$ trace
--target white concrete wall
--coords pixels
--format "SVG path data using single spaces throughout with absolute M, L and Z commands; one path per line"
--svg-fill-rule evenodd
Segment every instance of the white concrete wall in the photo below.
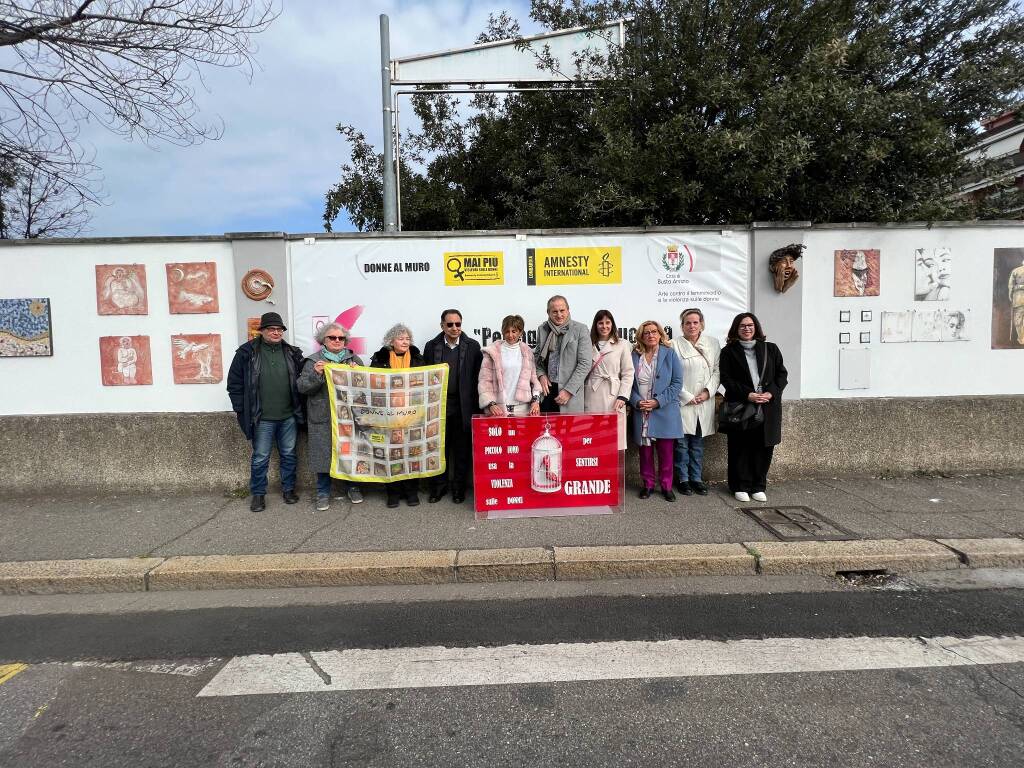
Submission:
M 279 308 L 291 322 L 289 337 L 308 347 L 312 314 L 334 314 L 356 303 L 370 306 L 354 331 L 375 350 L 381 330 L 399 317 L 412 324 L 421 343 L 437 331 L 436 313 L 445 304 L 473 312 L 467 328 L 499 325 L 502 314 L 519 309 L 533 328 L 542 319 L 543 301 L 550 293 L 565 292 L 586 323 L 597 306 L 608 304 L 624 326 L 650 316 L 676 324 L 680 306 L 658 305 L 652 295 L 639 299 L 618 286 L 605 296 L 599 286 L 522 287 L 521 250 L 532 243 L 559 244 L 559 237 L 532 237 L 529 241 L 494 235 L 496 250 L 506 250 L 506 285 L 487 288 L 444 288 L 438 275 L 416 281 L 401 302 L 383 301 L 379 318 L 369 308 L 393 293 L 386 282 L 371 286 L 362 277 L 331 272 L 361 252 L 388 250 L 388 243 L 417 256 L 430 249 L 432 261 L 457 244 L 453 238 L 379 238 L 318 239 L 313 247 L 283 238 L 272 241 L 280 253 L 275 304 L 239 303 L 238 272 L 257 264 L 250 255 L 233 254 L 231 241 L 87 242 L 0 247 L 4 270 L 0 298 L 50 298 L 55 356 L 46 358 L 0 358 L 0 415 L 89 413 L 205 412 L 230 410 L 224 384 L 174 385 L 172 376 L 170 336 L 179 333 L 220 333 L 225 378 L 246 317 Z M 752 233 L 763 241 L 752 256 L 750 304 L 765 318 L 767 334 L 781 345 L 794 377 L 787 398 L 841 398 L 1024 394 L 1024 350 L 991 350 L 993 249 L 1024 247 L 1024 226 L 849 226 L 789 227 Z M 971 311 L 970 342 L 881 344 L 881 312 L 940 308 Z M 95 295 L 95 264 L 142 263 L 147 271 L 149 314 L 144 316 L 98 316 Z M 216 314 L 172 315 L 168 313 L 165 268 L 166 263 L 211 261 L 217 264 L 220 311 Z M 148 386 L 102 386 L 100 374 L 99 336 L 149 335 L 155 383 Z M 881 293 L 880 297 L 833 298 L 833 256 L 835 249 L 879 249 L 881 253 Z M 943 302 L 914 302 L 914 250 L 948 246 L 955 260 L 952 298 Z M 767 253 L 780 244 L 803 241 L 807 246 L 797 287 L 782 296 L 773 293 L 767 269 Z M 856 390 L 839 389 L 839 348 L 869 348 L 871 359 L 870 387 Z M 286 253 L 295 264 L 311 258 L 324 261 L 317 275 L 333 300 L 320 307 L 311 297 L 309 279 L 291 286 L 284 266 Z M 731 317 L 715 317 L 708 331 L 721 337 Z M 751 233 L 740 227 L 733 235 L 749 255 Z M 598 235 L 601 242 L 637 239 L 635 234 Z M 850 310 L 852 323 L 839 323 L 839 310 Z M 859 331 L 871 331 L 871 344 L 859 344 Z M 471 238 L 473 249 L 482 249 L 488 237 Z M 838 344 L 841 331 L 852 333 L 850 345 Z M 653 239 L 674 240 L 676 233 L 652 233 Z M 871 322 L 860 322 L 861 310 L 872 310 Z M 649 259 L 631 257 L 630 268 Z
M 1024 248 L 1024 227 L 974 227 L 967 225 L 959 227 L 911 228 L 813 228 L 804 232 L 806 251 L 799 264 L 803 286 L 801 365 L 801 398 L 894 397 L 1018 394 L 1024 393 L 1024 350 L 991 350 L 991 326 L 994 248 Z M 931 309 L 970 310 L 970 341 L 881 343 L 881 312 Z M 832 296 L 834 251 L 844 249 L 880 249 L 880 296 L 844 298 Z M 915 249 L 949 247 L 953 256 L 954 281 L 951 297 L 946 301 L 919 302 L 914 299 Z M 870 387 L 846 391 L 839 388 L 839 349 L 870 349 Z M 851 344 L 841 346 L 838 335 L 844 331 L 851 332 Z M 840 310 L 851 310 L 851 323 L 839 323 Z M 858 342 L 861 330 L 872 333 L 869 345 Z M 872 310 L 871 322 L 860 322 L 861 310 Z
M 105 243 L 10 246 L 0 250 L 3 277 L 0 298 L 50 298 L 54 356 L 29 358 L 0 357 L 0 415 L 25 414 L 160 412 L 202 412 L 231 410 L 224 383 L 174 385 L 171 358 L 171 334 L 221 334 L 224 377 L 237 344 L 235 278 L 230 242 L 214 242 Z M 146 268 L 149 315 L 98 316 L 95 291 L 95 265 L 142 263 Z M 174 262 L 216 262 L 220 312 L 213 314 L 169 314 L 165 264 Z M 101 383 L 99 336 L 149 335 L 154 384 L 135 386 L 105 386 Z

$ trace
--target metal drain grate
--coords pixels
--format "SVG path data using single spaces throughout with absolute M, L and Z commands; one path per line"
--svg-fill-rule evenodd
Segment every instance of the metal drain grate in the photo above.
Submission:
M 833 522 L 807 506 L 792 506 L 790 507 L 762 507 L 742 508 L 738 510 L 747 515 L 779 539 L 783 541 L 833 541 L 852 540 L 861 538 L 854 533 Z

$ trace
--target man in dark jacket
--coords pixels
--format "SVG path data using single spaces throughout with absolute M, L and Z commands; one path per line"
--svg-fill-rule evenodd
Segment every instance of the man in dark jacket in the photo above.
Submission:
M 286 504 L 294 504 L 300 499 L 295 492 L 297 459 L 296 452 L 296 426 L 304 420 L 301 401 L 296 383 L 302 367 L 303 355 L 300 349 L 285 342 L 282 337 L 286 329 L 279 314 L 273 312 L 262 315 L 259 329 L 260 336 L 239 347 L 236 351 L 228 373 L 227 390 L 241 429 L 252 445 L 250 489 L 252 497 L 250 508 L 252 512 L 264 511 L 268 469 L 272 447 L 276 441 L 279 454 L 283 497 Z
M 471 420 L 474 413 L 478 413 L 478 381 L 482 360 L 481 346 L 462 332 L 462 313 L 456 309 L 446 309 L 441 315 L 442 332 L 424 345 L 423 354 L 427 365 L 447 363 L 449 367 L 446 412 L 445 444 L 446 474 L 431 478 L 430 503 L 437 503 L 447 493 L 449 472 L 451 476 L 452 501 L 459 504 L 464 501 L 467 476 L 472 461 L 471 446 Z

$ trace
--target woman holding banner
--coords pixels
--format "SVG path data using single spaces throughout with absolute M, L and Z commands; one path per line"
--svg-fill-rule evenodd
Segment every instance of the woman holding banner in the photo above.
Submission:
M 643 499 L 649 498 L 657 482 L 666 501 L 676 501 L 672 490 L 674 442 L 683 436 L 678 397 L 682 387 L 682 367 L 678 357 L 670 346 L 664 329 L 656 321 L 646 321 L 637 328 L 637 341 L 632 353 L 635 375 L 631 390 L 630 403 L 634 410 L 632 426 L 633 441 L 639 446 L 639 464 L 643 487 L 639 495 Z M 658 475 L 655 474 L 655 450 L 658 458 Z
M 518 315 L 508 315 L 502 321 L 502 340 L 483 348 L 483 356 L 478 383 L 479 404 L 485 414 L 491 416 L 515 416 L 536 415 L 540 413 L 541 391 L 532 350 L 521 340 L 524 330 L 524 319 Z
M 316 476 L 317 487 L 316 508 L 319 512 L 329 510 L 332 480 L 330 473 L 334 430 L 331 418 L 328 388 L 326 381 L 325 367 L 328 363 L 363 366 L 361 359 L 346 347 L 348 334 L 346 329 L 338 323 L 328 323 L 320 328 L 315 335 L 316 342 L 321 345 L 320 350 L 306 358 L 296 384 L 298 392 L 306 396 L 308 435 L 308 458 L 310 467 Z M 347 495 L 351 503 L 362 503 L 363 497 L 360 488 L 354 484 L 347 484 Z
M 673 340 L 673 346 L 680 359 L 683 370 L 683 387 L 679 398 L 684 436 L 677 442 L 675 450 L 675 466 L 679 492 L 684 495 L 707 495 L 708 489 L 702 478 L 704 438 L 715 432 L 714 396 L 719 387 L 720 377 L 719 370 L 721 347 L 716 339 L 704 333 L 704 316 L 699 308 L 683 310 L 680 316 L 682 337 Z
M 426 363 L 419 349 L 412 344 L 413 338 L 411 330 L 404 324 L 398 323 L 385 333 L 382 348 L 373 354 L 370 363 L 371 368 L 403 369 L 422 366 Z M 399 506 L 400 500 L 403 496 L 409 506 L 419 506 L 418 479 L 408 479 L 385 483 L 386 497 L 386 507 L 395 508 Z
M 592 344 L 593 364 L 584 385 L 584 410 L 588 413 L 616 413 L 618 417 L 618 450 L 626 451 L 626 410 L 635 374 L 628 343 L 619 338 L 615 321 L 609 310 L 601 309 L 596 313 L 591 327 L 590 336 Z

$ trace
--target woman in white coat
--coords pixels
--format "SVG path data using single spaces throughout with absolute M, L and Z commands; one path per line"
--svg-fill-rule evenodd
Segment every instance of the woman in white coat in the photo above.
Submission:
M 593 363 L 584 385 L 584 412 L 589 413 L 616 413 L 618 417 L 618 450 L 626 451 L 626 413 L 625 408 L 628 403 L 635 373 L 629 344 L 618 337 L 616 324 L 610 311 L 602 309 L 595 314 L 590 333 L 592 345 Z
M 720 383 L 719 367 L 721 347 L 718 341 L 704 333 L 705 325 L 701 309 L 690 308 L 680 314 L 682 337 L 673 340 L 673 347 L 683 363 L 683 387 L 679 397 L 684 437 L 676 442 L 674 463 L 677 479 L 677 490 L 684 495 L 707 495 L 708 489 L 702 478 L 704 438 L 715 432 L 714 397 Z

